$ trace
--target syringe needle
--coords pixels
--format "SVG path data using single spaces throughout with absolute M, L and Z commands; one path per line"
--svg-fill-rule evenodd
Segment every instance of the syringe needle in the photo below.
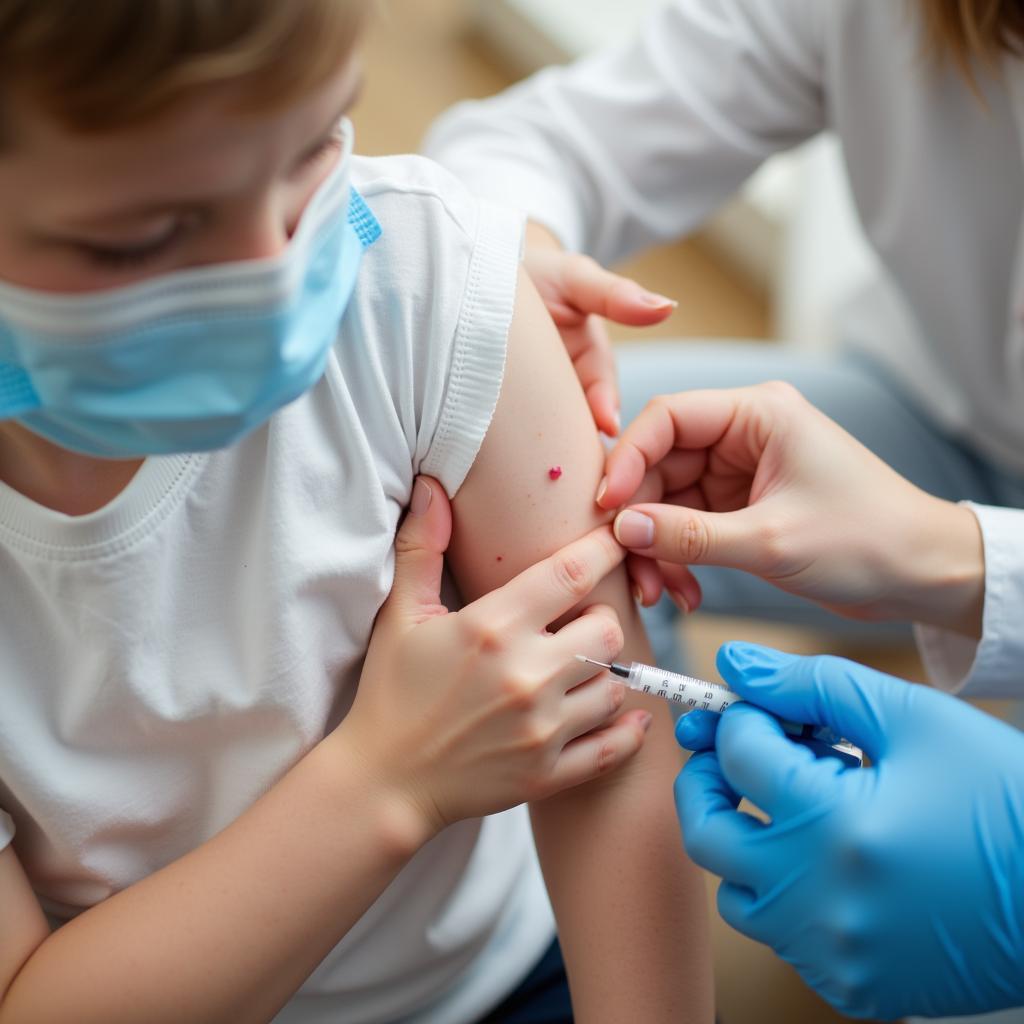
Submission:
M 609 664 L 600 662 L 579 654 L 573 656 L 579 661 L 588 664 L 606 669 L 611 670 L 613 666 Z

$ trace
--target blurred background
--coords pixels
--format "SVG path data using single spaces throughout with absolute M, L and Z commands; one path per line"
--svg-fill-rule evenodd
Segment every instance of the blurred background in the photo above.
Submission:
M 835 142 L 825 138 L 770 162 L 705 230 L 681 243 L 653 250 L 619 268 L 650 288 L 679 300 L 679 309 L 667 323 L 642 332 L 643 338 L 741 338 L 822 347 L 832 345 L 836 334 L 834 311 L 871 269 L 873 259 L 856 224 Z M 628 34 L 655 0 L 385 0 L 364 48 L 368 82 L 355 116 L 359 152 L 371 155 L 416 151 L 430 122 L 456 100 L 493 94 L 547 63 L 566 61 Z M 843 1020 L 803 986 L 794 971 L 766 951 L 726 928 L 713 911 L 720 1024 L 822 1024 Z M 694 671 L 714 678 L 714 654 L 721 641 L 739 638 L 768 643 L 796 652 L 844 654 L 909 679 L 920 680 L 921 668 L 912 646 L 902 643 L 854 647 L 840 638 L 750 621 L 696 614 L 683 628 Z M 641 332 L 613 327 L 614 339 L 626 345 Z M 707 880 L 712 909 L 717 881 Z

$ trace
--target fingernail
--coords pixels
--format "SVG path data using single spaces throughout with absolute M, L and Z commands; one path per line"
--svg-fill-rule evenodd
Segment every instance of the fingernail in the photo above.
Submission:
M 608 480 L 607 476 L 603 476 L 596 495 L 596 502 L 599 504 L 603 498 L 607 490 L 608 484 Z
M 671 599 L 682 612 L 687 615 L 691 614 L 691 609 L 689 604 L 681 592 L 671 589 L 667 589 Z
M 644 598 L 642 589 L 638 584 L 634 584 L 632 591 L 633 596 L 636 603 L 642 606 L 644 605 Z
M 649 713 L 645 712 L 639 723 L 642 730 L 646 733 L 649 729 L 653 721 L 653 716 Z
M 430 506 L 432 499 L 432 490 L 428 484 L 421 479 L 417 479 L 415 484 L 410 503 L 409 514 L 414 517 L 422 517 L 426 513 Z
M 620 413 L 616 411 L 613 416 L 614 428 L 617 435 L 621 433 L 622 426 Z
M 641 292 L 641 298 L 644 303 L 650 307 L 660 309 L 670 307 L 677 308 L 679 304 L 677 301 L 662 295 L 647 291 Z
M 615 521 L 614 532 L 617 539 L 622 546 L 631 549 L 641 549 L 650 547 L 654 540 L 655 526 L 653 520 L 647 516 L 634 511 L 627 510 L 619 514 Z

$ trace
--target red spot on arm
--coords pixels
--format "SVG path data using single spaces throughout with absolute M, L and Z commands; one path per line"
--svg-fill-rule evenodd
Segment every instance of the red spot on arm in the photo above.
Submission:
M 556 482 L 563 474 L 562 466 L 553 466 L 548 472 L 549 479 Z
M 498 557 L 497 555 L 496 561 L 499 562 L 499 563 L 503 561 L 503 556 L 499 555 Z

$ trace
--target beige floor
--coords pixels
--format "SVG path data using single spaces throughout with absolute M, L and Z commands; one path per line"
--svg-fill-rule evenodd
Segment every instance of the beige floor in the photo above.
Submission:
M 383 15 L 372 29 L 365 52 L 368 76 L 367 88 L 355 116 L 359 151 L 372 154 L 414 151 L 431 119 L 455 100 L 494 93 L 512 81 L 506 71 L 466 29 L 462 0 L 386 0 Z M 655 289 L 680 299 L 680 308 L 670 321 L 652 333 L 661 337 L 764 337 L 769 320 L 768 301 L 718 261 L 710 246 L 699 237 L 646 254 L 623 268 Z M 763 949 L 729 931 L 714 914 L 719 1011 L 722 1024 L 824 1024 L 842 1019 L 802 986 L 794 972 Z M 773 643 L 793 651 L 812 652 L 836 648 L 832 640 L 802 631 L 780 629 L 743 621 L 697 617 L 686 627 L 697 670 L 712 673 L 714 651 L 722 640 L 736 636 Z M 858 658 L 910 678 L 919 678 L 920 667 L 912 651 L 857 651 Z M 618 329 L 616 337 L 626 342 L 639 333 Z M 709 878 L 709 896 L 713 898 L 714 881 Z

